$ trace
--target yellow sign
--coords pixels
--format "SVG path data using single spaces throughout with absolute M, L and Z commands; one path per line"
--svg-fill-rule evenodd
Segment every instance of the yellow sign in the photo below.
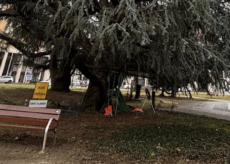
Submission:
M 46 94 L 48 89 L 49 83 L 45 82 L 36 82 L 35 89 L 34 90 L 33 99 L 45 99 L 46 98 Z

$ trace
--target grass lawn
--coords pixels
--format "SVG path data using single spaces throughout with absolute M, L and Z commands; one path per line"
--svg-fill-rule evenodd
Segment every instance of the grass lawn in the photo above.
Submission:
M 60 93 L 48 91 L 47 98 L 49 101 L 49 106 L 54 107 L 62 108 L 63 113 L 59 124 L 57 146 L 52 148 L 52 135 L 48 136 L 47 150 L 46 154 L 42 156 L 36 153 L 41 149 L 43 134 L 36 131 L 0 128 L 0 159 L 7 163 L 14 163 L 13 159 L 18 161 L 16 163 L 24 159 L 28 163 L 83 163 L 92 164 L 99 163 L 108 164 L 112 163 L 117 164 L 121 163 L 124 164 L 136 163 L 161 164 L 199 164 L 203 163 L 212 164 L 216 163 L 225 164 L 229 164 L 230 138 L 230 122 L 228 121 L 214 119 L 205 117 L 166 111 L 161 110 L 161 108 L 170 108 L 173 100 L 174 102 L 187 101 L 194 101 L 183 97 L 182 94 L 179 98 L 173 99 L 168 97 L 164 98 L 156 96 L 158 109 L 155 115 L 147 104 L 143 109 L 145 113 L 122 112 L 111 118 L 103 116 L 103 113 L 97 112 L 81 112 L 79 106 L 84 95 L 85 89 L 81 88 L 71 88 L 72 92 L 68 93 Z M 31 99 L 33 93 L 34 85 L 8 84 L 0 84 L 0 103 L 23 105 L 25 98 Z M 143 102 L 131 101 L 127 101 L 127 104 L 134 107 L 140 107 Z M 206 96 L 203 92 L 193 97 L 199 97 L 202 102 Z M 219 96 L 213 97 L 228 100 L 230 96 Z M 128 90 L 122 90 L 124 97 Z M 145 96 L 143 91 L 141 96 Z

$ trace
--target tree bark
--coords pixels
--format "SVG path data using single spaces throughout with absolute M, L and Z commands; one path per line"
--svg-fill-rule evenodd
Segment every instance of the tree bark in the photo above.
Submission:
M 105 73 L 101 72 L 96 69 L 91 69 L 86 66 L 87 61 L 84 59 L 77 61 L 76 66 L 85 76 L 87 78 L 90 80 L 90 83 L 86 92 L 81 106 L 84 111 L 100 111 L 107 99 L 108 84 L 107 81 L 107 73 Z
M 174 83 L 172 87 L 172 91 L 171 96 L 172 98 L 176 98 L 177 88 L 176 84 Z
M 62 75 L 62 76 L 51 73 L 51 86 L 50 90 L 60 92 L 68 92 L 70 91 L 69 86 L 70 86 L 71 76 L 69 71 L 65 70 L 66 73 Z M 51 70 L 50 72 L 52 72 Z
M 49 90 L 60 92 L 68 92 L 70 91 L 69 87 L 71 83 L 71 73 L 70 73 L 72 68 L 71 61 L 71 57 L 72 55 L 68 58 L 61 61 L 60 60 L 60 64 L 58 64 L 57 58 L 58 57 L 54 54 L 51 55 L 50 67 L 51 85 L 51 89 Z
M 84 111 L 100 111 L 102 108 L 107 99 L 107 89 L 102 81 L 101 84 L 98 85 L 98 82 L 97 84 L 93 82 L 90 81 L 90 83 L 86 92 L 82 103 L 81 106 Z

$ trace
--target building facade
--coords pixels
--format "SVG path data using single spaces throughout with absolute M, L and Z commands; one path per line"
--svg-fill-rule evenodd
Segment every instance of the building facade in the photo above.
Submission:
M 14 83 L 24 83 L 35 82 L 49 79 L 50 75 L 49 70 L 44 70 L 40 69 L 38 70 L 31 67 L 24 66 L 23 63 L 24 56 L 19 53 L 19 51 L 12 47 L 9 47 L 5 50 L 7 51 L 0 51 L 0 76 L 7 75 L 13 76 L 14 80 Z
M 15 84 L 16 83 L 27 83 L 32 81 L 34 82 L 38 81 L 45 80 L 49 79 L 50 74 L 48 70 L 44 71 L 42 69 L 38 70 L 28 67 L 23 65 L 23 62 L 24 56 L 20 54 L 20 53 L 17 49 L 12 46 L 7 46 L 7 44 L 4 44 L 4 41 L 1 41 L 0 44 L 0 76 L 7 75 L 13 76 Z M 7 23 L 5 20 L 1 20 L 0 23 L 0 30 L 5 31 L 10 30 L 10 28 L 5 28 Z M 39 59 L 37 60 L 41 60 L 43 59 Z

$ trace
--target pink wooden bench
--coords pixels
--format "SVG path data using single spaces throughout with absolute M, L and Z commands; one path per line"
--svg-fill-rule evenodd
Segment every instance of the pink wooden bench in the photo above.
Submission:
M 57 130 L 59 117 L 61 113 L 61 109 L 41 108 L 37 108 L 24 106 L 6 105 L 0 104 L 0 127 L 21 128 L 27 129 L 31 129 L 44 130 L 44 136 L 42 149 L 41 153 L 44 153 L 46 142 L 48 131 L 51 130 L 54 132 L 54 145 L 56 142 L 56 132 Z

